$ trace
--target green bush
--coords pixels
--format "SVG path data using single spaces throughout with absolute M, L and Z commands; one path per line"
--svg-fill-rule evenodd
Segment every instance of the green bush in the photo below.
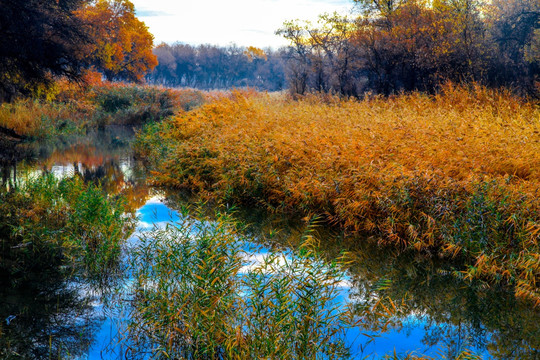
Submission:
M 60 181 L 49 175 L 29 181 L 13 190 L 0 189 L 0 272 L 4 273 L 14 283 L 27 280 L 34 272 L 51 271 L 58 271 L 95 278 L 101 278 L 114 269 L 118 263 L 121 250 L 121 245 L 131 232 L 134 224 L 134 217 L 124 214 L 123 200 L 109 198 L 99 187 L 86 184 L 77 177 Z
M 176 110 L 177 106 L 175 95 L 172 91 L 153 87 L 131 86 L 107 86 L 97 87 L 92 90 L 95 103 L 99 106 L 95 116 L 98 124 L 125 124 L 136 125 L 154 121 L 158 121 L 166 117 L 173 115 Z

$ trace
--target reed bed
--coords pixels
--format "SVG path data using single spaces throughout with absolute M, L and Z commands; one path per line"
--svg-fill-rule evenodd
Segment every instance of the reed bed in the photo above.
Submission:
M 82 103 L 68 103 L 70 104 L 48 102 L 32 99 L 24 99 L 11 104 L 4 104 L 0 105 L 0 126 L 13 130 L 17 134 L 25 137 L 38 138 L 54 137 L 61 133 L 66 134 L 76 133 L 86 126 L 88 119 L 95 110 L 91 105 Z
M 350 230 L 375 234 L 384 242 L 444 256 L 462 256 L 468 259 L 469 267 L 456 275 L 468 278 L 486 278 L 515 285 L 517 294 L 540 302 L 537 284 L 540 279 L 540 203 L 538 196 L 540 173 L 540 109 L 536 104 L 519 99 L 504 91 L 495 91 L 476 86 L 465 89 L 448 85 L 437 95 L 431 96 L 417 93 L 386 98 L 368 97 L 361 101 L 343 100 L 333 97 L 309 96 L 296 102 L 280 96 L 237 92 L 186 114 L 182 114 L 147 128 L 138 141 L 139 154 L 150 162 L 157 184 L 187 189 L 209 199 L 262 206 L 269 210 L 293 213 L 300 215 L 321 214 L 329 222 Z
M 14 131 L 16 134 L 34 139 L 50 139 L 62 135 L 82 135 L 90 128 L 98 128 L 110 125 L 138 125 L 161 120 L 180 111 L 188 111 L 204 103 L 214 96 L 190 89 L 168 89 L 152 86 L 139 86 L 116 83 L 101 83 L 97 85 L 86 87 L 61 82 L 58 86 L 58 93 L 50 99 L 20 99 L 12 103 L 0 104 L 0 126 Z
M 349 352 L 344 340 L 344 331 L 355 322 L 350 306 L 336 302 L 344 272 L 337 261 L 331 264 L 324 263 L 307 240 L 301 250 L 286 255 L 275 252 L 266 253 L 258 262 L 251 261 L 246 251 L 249 242 L 238 229 L 238 225 L 220 214 L 215 222 L 209 223 L 185 216 L 177 223 L 142 234 L 140 241 L 132 253 L 131 269 L 134 279 L 133 284 L 128 290 L 129 297 L 121 296 L 122 304 L 127 306 L 129 319 L 124 333 L 135 358 L 218 359 L 332 359 L 349 358 Z
M 300 245 L 292 250 L 264 249 L 252 243 L 252 236 L 245 236 L 245 228 L 228 215 L 217 212 L 211 222 L 184 213 L 178 222 L 159 227 L 140 235 L 140 242 L 131 250 L 130 273 L 133 279 L 129 286 L 120 290 L 116 301 L 123 319 L 120 323 L 120 342 L 125 344 L 129 358 L 176 359 L 348 359 L 371 358 L 365 347 L 391 329 L 402 326 L 401 319 L 412 311 L 404 300 L 399 303 L 380 293 L 389 285 L 385 281 L 372 283 L 365 289 L 368 293 L 360 299 L 340 300 L 339 295 L 351 284 L 345 269 L 351 260 L 350 254 L 343 252 L 330 261 L 318 251 L 318 242 L 311 234 L 311 224 L 301 235 Z M 467 349 L 468 339 L 462 339 L 464 343 L 439 347 L 440 356 L 430 357 L 415 353 L 389 354 L 380 359 L 480 359 Z M 356 326 L 361 334 L 355 339 L 347 338 L 347 332 Z
M 121 198 L 110 198 L 97 186 L 84 184 L 82 180 L 76 177 L 59 181 L 51 175 L 31 179 L 11 190 L 0 188 L 0 273 L 4 274 L 3 279 L 9 281 L 11 286 L 24 283 L 32 278 L 34 273 L 41 273 L 49 271 L 62 273 L 68 276 L 75 275 L 100 282 L 116 271 L 123 243 L 133 230 L 134 224 L 134 214 L 125 213 L 125 207 Z

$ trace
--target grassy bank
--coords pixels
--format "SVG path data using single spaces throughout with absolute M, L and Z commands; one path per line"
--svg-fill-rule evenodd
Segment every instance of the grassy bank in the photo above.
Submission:
M 4 186 L 0 187 L 0 318 L 0 359 L 72 358 L 86 355 L 103 320 L 102 315 L 96 313 L 96 294 L 101 294 L 121 278 L 123 268 L 120 263 L 124 242 L 131 233 L 135 223 L 133 214 L 125 213 L 126 203 L 120 196 L 107 196 L 100 187 L 83 183 L 82 178 L 76 177 L 59 181 L 52 176 L 45 176 L 25 181 L 15 189 L 7 190 Z
M 139 153 L 148 160 L 154 171 L 156 183 L 190 190 L 204 197 L 223 201 L 263 206 L 270 210 L 305 215 L 315 213 L 324 215 L 327 221 L 351 230 L 376 234 L 382 241 L 444 256 L 464 256 L 471 266 L 459 276 L 487 278 L 516 285 L 518 295 L 540 300 L 540 294 L 536 285 L 540 278 L 539 244 L 540 226 L 540 202 L 537 196 L 540 185 L 540 111 L 537 105 L 515 98 L 508 93 L 476 88 L 466 89 L 448 86 L 437 96 L 415 94 L 384 98 L 368 98 L 362 101 L 344 101 L 334 98 L 309 97 L 296 102 L 277 96 L 238 93 L 147 128 L 138 141 Z
M 60 181 L 51 176 L 45 176 L 27 182 L 19 188 L 8 190 L 0 188 L 0 271 L 3 275 L 1 278 L 9 282 L 8 286 L 16 286 L 48 272 L 82 276 L 92 279 L 103 279 L 118 263 L 122 243 L 130 234 L 134 225 L 133 216 L 128 214 L 124 215 L 125 207 L 121 199 L 108 198 L 99 187 L 86 184 L 77 177 Z
M 60 83 L 56 94 L 49 99 L 22 99 L 9 104 L 0 104 L 0 127 L 14 131 L 18 135 L 32 139 L 50 139 L 61 135 L 84 134 L 88 129 L 103 127 L 109 125 L 140 125 L 154 121 L 158 121 L 179 111 L 186 111 L 198 106 L 207 101 L 203 93 L 193 90 L 173 90 L 156 87 L 121 84 L 102 83 L 98 85 L 83 87 L 74 84 Z

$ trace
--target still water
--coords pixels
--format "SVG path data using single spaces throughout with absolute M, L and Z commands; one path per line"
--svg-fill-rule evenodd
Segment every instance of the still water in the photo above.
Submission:
M 381 299 L 393 299 L 396 309 L 390 321 L 376 313 L 364 317 L 361 324 L 347 332 L 347 342 L 356 358 L 380 359 L 387 354 L 412 354 L 451 359 L 467 348 L 483 359 L 540 359 L 540 309 L 516 299 L 504 289 L 480 283 L 461 281 L 454 270 L 460 266 L 416 253 L 401 252 L 377 246 L 376 241 L 335 233 L 317 226 L 314 230 L 327 259 L 333 259 L 343 250 L 350 251 L 356 260 L 350 265 L 338 299 L 343 304 L 363 304 Z M 0 320 L 3 324 L 0 336 L 9 337 L 10 343 L 16 343 L 20 352 L 14 359 L 39 359 L 58 358 L 89 359 L 125 359 L 127 344 L 121 342 L 118 327 L 122 320 L 121 316 L 107 308 L 106 292 L 84 283 L 55 278 L 43 278 L 36 274 L 36 281 L 22 289 L 0 288 Z M 175 210 L 189 201 L 176 192 L 151 187 L 147 182 L 144 166 L 133 158 L 131 147 L 134 131 L 126 128 L 111 128 L 91 134 L 85 139 L 69 139 L 54 144 L 30 145 L 21 144 L 1 151 L 0 162 L 3 186 L 15 186 L 21 179 L 49 172 L 60 178 L 78 175 L 89 181 L 100 182 L 109 194 L 126 196 L 129 206 L 138 214 L 138 228 L 126 246 L 137 242 L 137 234 L 152 227 L 177 221 L 181 215 Z M 251 238 L 261 244 L 250 256 L 254 259 L 264 256 L 268 248 L 288 249 L 297 246 L 305 230 L 305 224 L 290 219 L 274 218 L 252 209 L 243 209 L 234 213 L 239 219 L 250 224 L 248 231 Z

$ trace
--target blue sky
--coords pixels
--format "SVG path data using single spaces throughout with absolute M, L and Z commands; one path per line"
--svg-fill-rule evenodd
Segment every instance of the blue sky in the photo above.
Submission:
M 275 35 L 274 31 L 281 26 L 284 21 L 294 19 L 315 20 L 318 14 L 337 11 L 341 13 L 348 13 L 352 7 L 352 0 L 207 0 L 203 1 L 175 0 L 132 0 L 136 8 L 138 17 L 144 21 L 154 35 L 156 44 L 163 42 L 172 43 L 177 41 L 194 45 L 201 44 L 227 45 L 233 43 L 244 46 L 271 47 L 275 48 L 286 44 L 285 40 Z

